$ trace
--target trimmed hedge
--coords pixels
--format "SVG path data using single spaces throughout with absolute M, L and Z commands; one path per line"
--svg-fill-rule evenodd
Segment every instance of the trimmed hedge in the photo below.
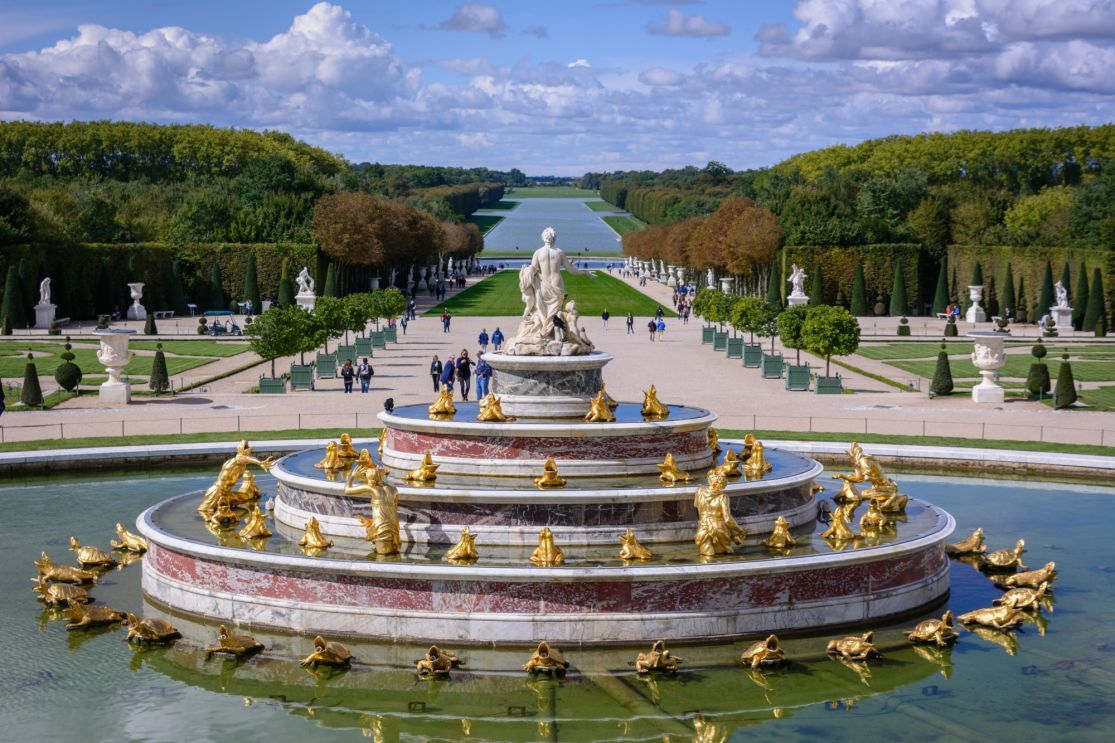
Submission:
M 821 296 L 817 296 L 811 279 L 810 304 L 834 304 L 839 293 L 850 300 L 858 265 L 862 267 L 868 304 L 873 304 L 877 296 L 889 297 L 892 291 L 897 263 L 901 265 L 906 291 L 917 314 L 921 314 L 922 305 L 932 301 L 932 296 L 926 296 L 934 287 L 938 268 L 929 255 L 920 245 L 911 243 L 895 243 L 846 247 L 824 246 L 785 246 L 786 262 L 818 269 L 822 277 Z

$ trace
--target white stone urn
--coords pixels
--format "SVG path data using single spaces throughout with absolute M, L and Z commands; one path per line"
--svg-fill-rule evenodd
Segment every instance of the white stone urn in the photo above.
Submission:
M 676 287 L 678 285 L 677 274 L 677 266 L 672 264 L 667 267 L 668 273 L 667 285 L 672 288 Z
M 114 329 L 93 330 L 100 344 L 97 354 L 98 361 L 105 367 L 109 379 L 100 386 L 99 396 L 102 401 L 111 404 L 128 404 L 130 400 L 130 384 L 122 378 L 122 370 L 131 361 L 133 354 L 129 349 L 129 338 L 135 331 L 131 329 Z
M 677 269 L 678 284 L 684 286 L 686 282 L 686 270 L 687 270 L 685 266 L 678 266 Z
M 982 377 L 982 381 L 972 388 L 972 400 L 977 403 L 1003 403 L 1005 396 L 1004 388 L 995 381 L 998 371 L 1005 365 L 1004 341 L 1011 336 L 1009 332 L 973 331 L 965 335 L 974 340 L 974 350 L 970 358 Z
M 132 320 L 145 320 L 147 314 L 145 308 L 140 302 L 142 298 L 143 294 L 144 283 L 140 282 L 130 283 L 128 285 L 133 303 L 127 310 L 127 319 Z
M 971 323 L 985 322 L 987 319 L 985 311 L 980 305 L 984 288 L 983 285 L 970 286 L 968 287 L 971 304 L 966 313 L 966 320 Z
M 722 292 L 729 293 L 732 291 L 732 285 L 735 279 L 732 277 L 721 277 L 719 280 L 721 285 L 720 288 Z

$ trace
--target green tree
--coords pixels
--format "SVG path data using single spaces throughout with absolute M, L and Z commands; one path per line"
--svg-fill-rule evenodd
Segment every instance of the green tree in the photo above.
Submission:
M 1086 312 L 1086 307 L 1090 296 L 1090 292 L 1085 262 L 1081 260 L 1078 271 L 1078 279 L 1075 287 L 1076 291 L 1073 297 L 1073 303 L 1072 321 L 1075 330 L 1088 330 L 1084 325 L 1084 319 Z
M 934 395 L 939 396 L 943 396 L 950 395 L 954 389 L 954 385 L 947 350 L 947 343 L 943 340 L 941 345 L 941 349 L 938 354 L 936 366 L 930 388 L 930 392 Z
M 1031 319 L 1030 317 L 1028 301 L 1025 285 L 1025 275 L 1020 275 L 1018 284 L 1017 305 L 1016 317 L 1018 322 L 1027 322 Z
M 779 263 L 777 258 L 772 262 L 769 276 L 767 290 L 767 301 L 773 308 L 778 309 L 783 306 L 781 279 L 781 273 Z
M 18 270 L 20 287 L 20 291 L 17 296 L 22 300 L 20 327 L 29 326 L 34 315 L 34 287 L 31 276 L 30 265 L 25 257 L 21 257 L 18 263 Z
M 1072 292 L 1071 273 L 1068 261 L 1065 261 L 1060 279 L 1060 281 L 1068 297 L 1072 297 Z
M 749 344 L 754 344 L 754 334 L 763 330 L 773 317 L 772 309 L 762 297 L 748 295 L 737 298 L 732 306 L 729 321 L 733 328 L 740 332 L 746 332 L 750 334 Z
M 947 275 L 947 255 L 943 255 L 941 259 L 935 291 L 932 307 L 932 311 L 934 315 L 945 312 L 949 303 L 949 297 Z M 857 262 L 857 271 L 862 274 L 862 265 Z
M 378 306 L 377 297 L 371 292 L 359 292 L 348 295 L 342 299 L 343 305 L 345 341 L 348 344 L 348 332 L 363 333 L 370 321 L 378 319 Z
M 1048 312 L 1054 301 L 1054 291 L 1051 262 L 1047 261 L 1045 267 L 1042 283 L 1034 316 L 1035 321 L 1039 319 Z
M 43 396 L 39 382 L 37 369 L 33 359 L 33 354 L 28 352 L 23 383 L 20 400 L 25 405 L 29 407 L 40 406 L 43 404 Z
M 67 336 L 64 347 L 64 351 L 61 355 L 62 362 L 56 369 L 54 373 L 54 377 L 56 381 L 61 387 L 67 391 L 74 391 L 80 383 L 83 375 L 80 367 L 73 363 L 75 356 L 71 349 L 70 337 Z
M 290 258 L 284 257 L 281 264 L 281 275 L 278 290 L 276 306 L 281 307 L 289 307 L 295 304 L 295 296 L 294 283 L 290 276 Z
M 823 305 L 816 305 L 810 308 L 802 328 L 803 347 L 808 351 L 826 359 L 826 369 L 825 376 L 830 376 L 830 356 L 852 354 L 858 349 L 860 336 L 860 327 L 856 318 L 849 312 L 842 308 Z
M 1063 352 L 1054 392 L 1054 401 L 1053 405 L 1055 409 L 1064 409 L 1073 405 L 1078 399 L 1075 383 L 1068 354 Z
M 0 306 L 0 314 L 9 329 L 5 334 L 11 334 L 10 328 L 15 327 L 24 328 L 26 324 L 23 309 L 22 293 L 17 268 L 13 265 L 9 265 L 6 277 L 3 302 Z
M 229 302 L 223 286 L 220 265 L 214 261 L 211 272 L 209 291 L 209 304 L 211 310 L 228 310 L 229 306 Z
M 857 261 L 855 265 L 853 280 L 851 299 L 851 313 L 856 316 L 867 316 L 868 312 L 864 271 L 862 262 Z
M 335 263 L 329 262 L 327 270 L 323 296 L 336 298 L 338 296 Z
M 316 346 L 324 344 L 326 354 L 328 352 L 328 344 L 330 339 L 338 338 L 345 332 L 348 318 L 346 313 L 344 301 L 340 298 L 326 295 L 318 298 L 315 303 L 313 315 L 317 322 L 315 336 L 318 342 Z
M 168 290 L 168 299 L 169 309 L 173 310 L 177 315 L 186 316 L 188 312 L 183 275 L 183 268 L 181 262 L 176 259 L 172 261 L 171 272 Z
M 158 342 L 149 380 L 149 388 L 157 394 L 167 391 L 170 386 L 168 370 L 164 353 L 162 349 L 162 344 Z
M 786 348 L 792 348 L 796 350 L 796 364 L 801 365 L 800 351 L 803 346 L 802 333 L 802 328 L 810 308 L 805 305 L 799 305 L 786 308 L 778 316 L 777 320 L 779 337 Z
M 375 291 L 376 301 L 376 313 L 374 317 L 378 318 L 391 319 L 401 317 L 405 310 L 407 305 L 406 298 L 398 288 L 392 287 Z
M 1018 318 L 1018 309 L 1014 287 L 1014 282 L 1012 265 L 1008 261 L 1000 299 L 1000 305 L 1004 313 L 1009 311 L 1012 318 Z
M 275 359 L 313 351 L 319 344 L 315 334 L 318 330 L 315 318 L 297 305 L 286 307 L 273 307 L 256 318 L 245 330 L 251 349 L 262 358 L 271 362 L 271 376 L 275 378 Z
M 811 302 L 815 305 L 821 305 L 825 304 L 824 295 L 824 285 L 821 265 L 815 262 L 813 266 L 809 295 Z
M 1101 270 L 1096 266 L 1093 273 L 1086 310 L 1083 320 L 1084 324 L 1083 329 L 1096 331 L 1097 335 L 1106 334 L 1106 314 L 1104 310 L 1104 290 Z
M 1050 377 L 1048 367 L 1043 360 L 1047 353 L 1047 349 L 1039 338 L 1030 351 L 1035 360 L 1030 366 L 1026 383 L 1027 390 L 1031 395 L 1039 398 L 1049 393 L 1051 389 Z
M 253 311 L 258 313 L 262 311 L 262 303 L 257 273 L 257 264 L 256 257 L 254 252 L 249 251 L 248 254 L 244 285 L 243 296 L 244 301 L 252 303 Z
M 889 315 L 894 316 L 902 316 L 906 314 L 908 307 L 905 278 L 902 269 L 901 263 L 896 262 L 891 294 Z
M 100 315 L 108 315 L 112 313 L 117 305 L 117 300 L 115 299 L 114 282 L 112 273 L 107 262 L 102 261 L 99 268 L 97 281 L 93 291 L 94 297 L 94 305 L 96 313 Z
M 985 284 L 981 262 L 977 261 L 974 266 L 970 285 L 977 286 L 982 286 Z

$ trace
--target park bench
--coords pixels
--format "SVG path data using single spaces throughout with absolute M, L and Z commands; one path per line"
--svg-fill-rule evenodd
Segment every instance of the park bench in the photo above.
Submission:
M 711 326 L 707 327 L 703 327 L 701 333 L 701 344 L 711 344 L 714 340 L 715 328 Z
M 384 331 L 372 331 L 370 335 L 373 347 L 383 349 L 386 347 L 386 340 Z
M 292 390 L 305 389 L 314 390 L 314 366 L 311 364 L 302 365 L 292 364 L 290 368 L 290 380 Z
M 727 358 L 742 358 L 745 339 L 741 338 L 729 338 L 727 342 L 726 355 Z
M 745 344 L 743 349 L 742 366 L 749 368 L 759 368 L 762 363 L 762 348 L 760 344 Z
M 392 326 L 385 328 L 384 333 L 385 341 L 393 343 L 397 343 L 397 327 Z
M 722 351 L 726 349 L 728 338 L 728 332 L 715 331 L 714 335 L 713 348 L 717 351 Z
M 793 364 L 785 364 L 785 389 L 792 391 L 808 391 L 810 387 L 810 380 L 811 376 L 809 363 L 799 365 Z
M 358 357 L 363 358 L 369 358 L 373 357 L 373 348 L 371 338 L 367 337 L 363 338 L 357 338 L 354 340 L 355 352 Z
M 348 360 L 355 364 L 357 360 L 357 353 L 355 345 L 348 345 L 342 344 L 337 347 L 336 357 L 338 365 L 343 365 L 344 361 Z
M 781 353 L 763 353 L 762 358 L 762 378 L 773 379 L 781 378 L 783 370 L 784 360 Z
M 152 313 L 156 320 L 163 319 L 173 318 L 176 312 L 172 310 L 159 310 Z
M 258 388 L 259 394 L 284 394 L 286 391 L 286 381 L 284 377 L 274 378 L 266 377 L 261 375 L 259 379 L 259 384 Z
M 337 375 L 337 360 L 335 354 L 330 354 L 318 353 L 316 357 L 317 379 L 334 379 Z
M 814 388 L 815 394 L 843 394 L 842 377 L 838 374 L 831 376 L 823 376 L 819 374 L 815 376 L 815 386 Z

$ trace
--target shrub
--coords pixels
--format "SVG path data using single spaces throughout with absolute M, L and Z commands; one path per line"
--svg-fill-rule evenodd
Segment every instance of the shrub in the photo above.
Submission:
M 61 355 L 63 361 L 56 369 L 54 373 L 54 377 L 56 381 L 61 387 L 67 391 L 74 391 L 79 385 L 83 376 L 81 368 L 72 362 L 75 357 L 71 350 L 70 337 L 67 336 L 64 351 Z
M 777 259 L 772 263 L 767 290 L 767 301 L 776 311 L 782 307 L 783 303 L 782 297 L 781 274 L 779 263 Z
M 1106 319 L 1104 309 L 1104 290 L 1101 270 L 1097 267 L 1094 271 L 1089 289 L 1089 293 L 1086 310 L 1083 319 L 1083 329 L 1097 329 L 1102 324 L 1106 331 Z
M 51 321 L 48 330 L 48 335 L 56 336 L 61 334 L 61 327 L 56 319 Z
M 4 287 L 3 302 L 0 306 L 0 315 L 7 323 L 9 327 L 25 327 L 26 323 L 24 313 L 21 287 L 17 268 L 13 265 L 8 268 Z M 10 330 L 4 334 L 11 334 Z
M 247 262 L 244 285 L 243 300 L 252 303 L 253 312 L 257 313 L 262 311 L 262 303 L 257 273 L 257 261 L 254 253 L 249 252 Z
M 290 262 L 288 258 L 284 258 L 282 262 L 280 282 L 278 288 L 276 305 L 279 307 L 288 307 L 295 303 L 295 298 L 294 284 L 289 274 L 290 267 Z M 257 311 L 262 312 L 262 305 Z
M 108 329 L 110 320 L 110 316 L 106 314 L 99 314 L 96 328 L 100 330 Z
M 934 314 L 945 312 L 946 308 L 949 303 L 949 297 L 947 281 L 947 257 L 942 257 L 936 285 L 932 308 Z M 862 271 L 861 266 L 858 270 Z
M 207 325 L 208 321 L 205 317 L 200 317 L 198 322 L 197 335 L 204 335 L 208 334 L 209 330 Z
M 949 359 L 946 349 L 946 344 L 943 340 L 938 356 L 933 378 L 930 387 L 930 391 L 933 395 L 940 396 L 950 395 L 954 391 L 954 386 Z
M 946 324 L 944 331 L 944 337 L 958 337 L 958 329 L 955 316 L 950 316 Z
M 1054 409 L 1064 409 L 1073 405 L 1078 399 L 1075 383 L 1068 354 L 1066 351 L 1063 355 L 1054 391 Z
M 327 269 L 324 290 L 322 296 L 329 297 L 338 297 L 335 264 L 330 262 Z
M 866 295 L 866 287 L 864 271 L 862 263 L 857 262 L 854 270 L 850 310 L 854 316 L 866 316 L 868 313 Z
M 905 279 L 901 263 L 896 263 L 890 302 L 890 316 L 897 316 L 903 315 L 907 312 L 908 306 Z
M 823 305 L 818 305 L 810 308 L 802 328 L 803 348 L 826 359 L 826 376 L 830 376 L 830 360 L 832 355 L 846 355 L 854 353 L 858 349 L 860 336 L 860 327 L 854 315 L 842 308 Z
M 900 319 L 897 329 L 897 336 L 911 336 L 911 330 L 909 324 L 908 318 L 904 316 Z
M 798 306 L 790 307 L 781 312 L 777 318 L 778 334 L 786 348 L 791 348 L 797 350 L 797 357 L 796 364 L 801 365 L 800 350 L 803 346 L 802 335 L 802 328 L 810 308 L 804 304 Z
M 156 348 L 156 352 L 154 357 L 151 374 L 149 380 L 149 388 L 158 394 L 166 391 L 170 388 L 169 376 L 165 356 L 160 342 Z
M 33 360 L 33 354 L 28 352 L 27 357 L 28 361 L 25 367 L 25 372 L 20 401 L 25 405 L 30 407 L 43 405 L 43 397 L 38 378 L 38 374 L 36 366 Z
M 157 335 L 158 332 L 153 312 L 148 312 L 146 316 L 144 328 L 144 335 Z
M 1036 360 L 1029 369 L 1026 385 L 1028 392 L 1033 396 L 1040 397 L 1049 394 L 1051 387 L 1050 378 L 1047 365 L 1041 361 L 1047 354 L 1047 349 L 1039 339 L 1031 349 L 1031 354 Z

